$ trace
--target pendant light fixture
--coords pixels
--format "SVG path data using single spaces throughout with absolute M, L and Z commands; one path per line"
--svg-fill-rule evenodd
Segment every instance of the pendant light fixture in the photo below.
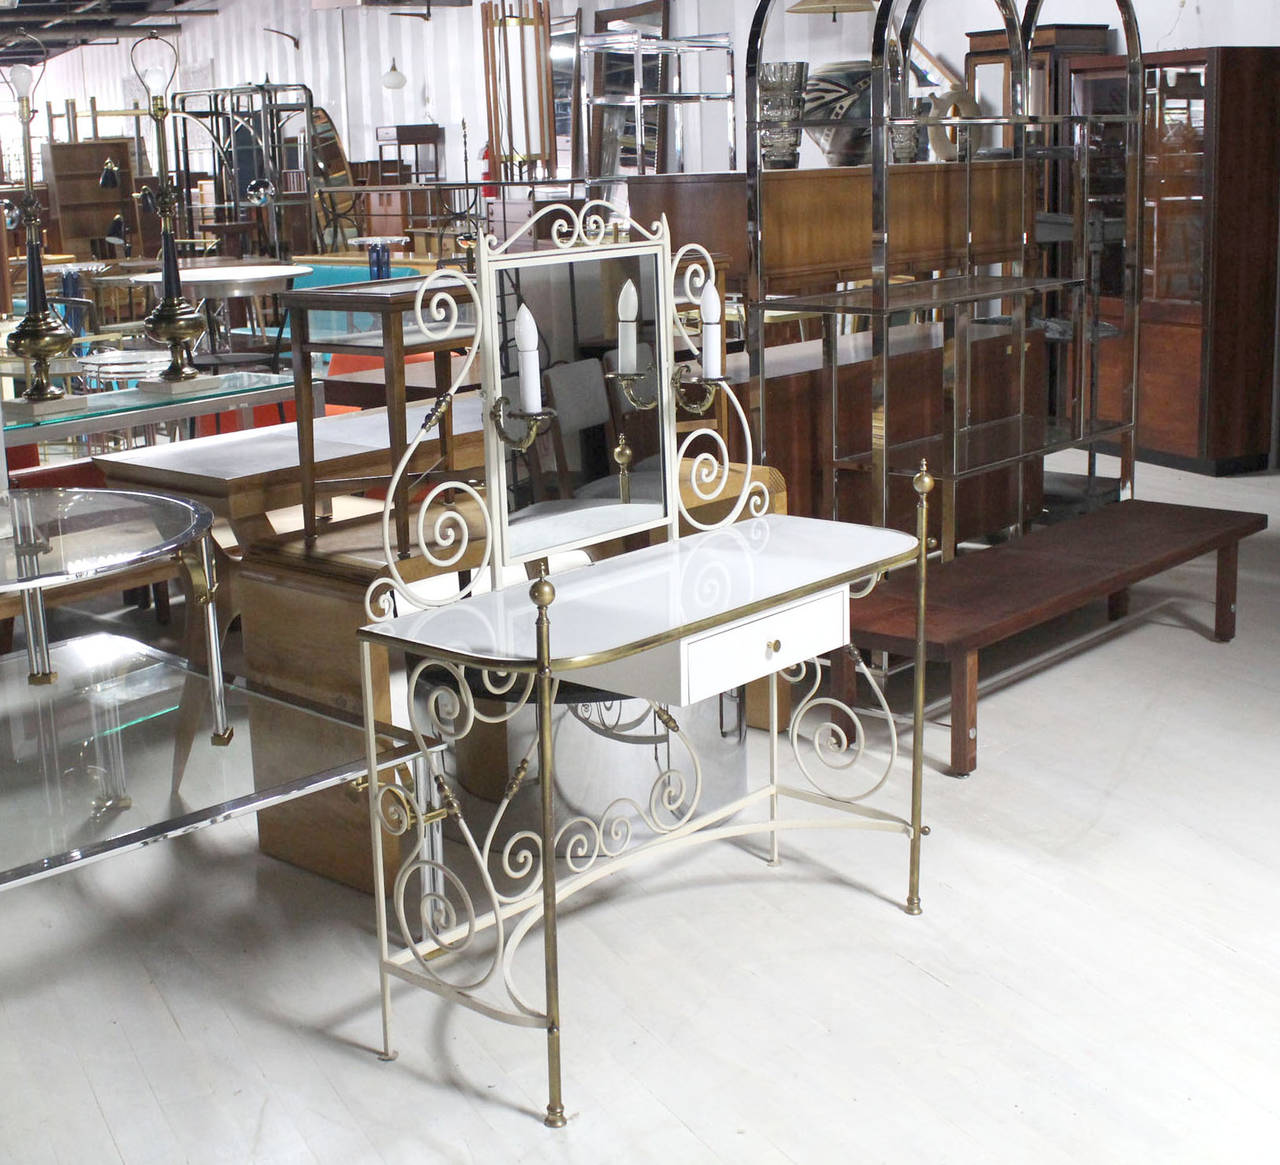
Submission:
M 790 13 L 820 15 L 830 14 L 834 23 L 839 13 L 872 12 L 877 9 L 874 0 L 799 0 L 785 10 Z
M 384 88 L 391 90 L 398 90 L 404 88 L 407 82 L 405 75 L 398 70 L 393 56 L 390 69 L 382 75 L 381 83 Z

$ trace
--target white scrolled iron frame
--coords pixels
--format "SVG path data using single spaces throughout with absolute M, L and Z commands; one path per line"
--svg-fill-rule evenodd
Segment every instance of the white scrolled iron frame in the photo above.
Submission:
M 417 842 L 400 864 L 391 887 L 391 908 L 400 932 L 400 962 L 439 993 L 484 1014 L 517 1025 L 537 1024 L 546 1018 L 517 985 L 512 964 L 520 942 L 542 913 L 542 842 L 536 830 L 517 829 L 498 847 L 498 835 L 514 799 L 524 788 L 538 748 L 535 737 L 521 756 L 482 838 L 476 836 L 437 759 L 426 784 L 401 768 L 370 794 L 375 816 L 388 836 L 401 837 L 418 828 Z M 638 827 L 657 839 L 686 827 L 698 811 L 702 790 L 702 765 L 692 742 L 666 710 L 644 700 L 642 713 L 614 724 L 585 720 L 571 704 L 567 711 L 598 735 L 643 748 L 677 739 L 688 759 L 689 773 L 671 762 L 660 766 L 645 805 L 628 796 L 617 797 L 597 813 L 573 812 L 557 829 L 553 843 L 573 878 L 590 874 L 600 862 L 619 859 L 632 845 Z M 409 726 L 422 755 L 437 758 L 440 743 L 457 743 L 479 723 L 509 723 L 530 701 L 534 673 L 496 673 L 427 658 L 418 662 L 409 674 Z M 467 855 L 472 887 L 440 859 L 426 856 L 422 827 L 438 799 Z M 473 677 L 484 694 L 504 697 L 510 702 L 498 713 L 485 713 L 477 705 Z M 652 717 L 661 721 L 663 735 L 645 727 Z M 434 683 L 421 682 L 432 670 L 440 674 Z M 476 941 L 492 929 L 492 940 Z M 442 955 L 462 956 L 461 960 L 443 960 Z M 448 970 L 462 961 L 456 975 Z
M 558 855 L 566 873 L 556 878 L 552 901 L 561 902 L 659 848 L 680 848 L 722 839 L 768 834 L 775 860 L 781 832 L 814 828 L 856 828 L 902 832 L 918 843 L 919 824 L 861 803 L 884 785 L 893 767 L 898 741 L 890 715 L 891 757 L 867 789 L 833 792 L 804 763 L 802 725 L 815 711 L 825 718 L 810 736 L 819 763 L 838 769 L 856 764 L 863 752 L 864 728 L 851 708 L 818 696 L 817 675 L 798 705 L 788 736 L 809 788 L 785 786 L 778 781 L 776 731 L 771 733 L 771 781 L 726 804 L 702 811 L 702 765 L 693 744 L 666 708 L 641 700 L 642 712 L 595 715 L 569 704 L 568 715 L 595 734 L 639 747 L 677 743 L 688 758 L 688 769 L 660 761 L 647 798 L 619 797 L 593 814 L 573 808 L 553 831 L 546 816 L 542 831 L 519 829 L 500 842 L 500 828 L 520 791 L 536 783 L 546 814 L 550 795 L 535 768 L 551 737 L 545 726 L 561 682 L 530 660 L 501 673 L 430 657 L 415 662 L 408 673 L 408 713 L 412 735 L 429 771 L 396 768 L 369 789 L 377 855 L 381 853 L 381 831 L 414 841 L 391 883 L 391 905 L 402 945 L 393 955 L 388 947 L 387 900 L 375 894 L 381 955 L 384 1055 L 391 1056 L 389 976 L 405 979 L 494 1019 L 521 1026 L 556 1028 L 554 1008 L 535 1006 L 515 982 L 514 959 L 522 941 L 545 916 L 554 933 L 545 882 Z M 424 332 L 445 338 L 460 331 L 459 287 L 477 304 L 474 336 L 462 368 L 422 426 L 396 470 L 382 517 L 382 542 L 389 574 L 369 588 L 365 601 L 371 621 L 388 618 L 401 600 L 414 608 L 440 607 L 469 595 L 470 583 L 444 599 L 420 593 L 398 568 L 392 537 L 394 487 L 408 474 L 413 452 L 437 428 L 479 353 L 485 355 L 485 417 L 501 389 L 494 370 L 496 272 L 507 266 L 564 261 L 565 256 L 655 255 L 659 263 L 658 371 L 668 509 L 666 523 L 677 538 L 681 518 L 700 530 L 732 525 L 745 513 L 758 516 L 768 506 L 767 488 L 751 479 L 754 463 L 749 421 L 726 384 L 720 384 L 743 431 L 747 456 L 743 487 L 718 522 L 703 524 L 687 512 L 680 491 L 680 464 L 693 442 L 707 434 L 713 449 L 692 455 L 692 488 L 703 501 L 721 497 L 730 481 L 727 443 L 716 430 L 698 427 L 675 446 L 674 333 L 696 354 L 699 348 L 674 309 L 678 298 L 694 302 L 716 270 L 708 252 L 695 244 L 671 253 L 666 220 L 644 227 L 626 218 L 622 224 L 638 241 L 608 241 L 618 212 L 606 202 L 592 202 L 579 209 L 548 206 L 510 240 L 481 237 L 476 281 L 455 273 L 423 281 L 414 311 Z M 541 727 L 517 762 L 483 837 L 474 832 L 440 759 L 444 744 L 462 739 L 480 722 L 499 726 L 536 703 Z M 470 545 L 465 517 L 455 508 L 432 506 L 449 491 L 460 491 L 482 514 L 486 547 L 480 559 L 498 587 L 505 557 L 500 496 L 491 475 L 486 498 L 464 481 L 437 485 L 427 494 L 414 527 L 420 552 L 446 569 L 461 562 Z M 428 848 L 426 828 L 443 814 L 461 843 L 468 881 Z M 376 757 L 377 733 L 370 647 L 365 643 L 361 662 L 367 751 Z M 551 247 L 532 256 L 513 252 L 513 244 L 553 215 Z M 501 481 L 502 445 L 486 419 L 486 468 Z M 840 814 L 779 817 L 781 796 Z M 769 677 L 771 716 L 776 720 L 778 674 Z M 477 696 L 503 701 L 497 712 L 478 706 Z M 742 812 L 756 806 L 767 808 L 767 818 Z M 549 635 L 544 608 L 539 618 L 540 635 Z M 839 716 L 850 718 L 852 736 L 838 725 Z M 710 585 L 690 576 L 681 585 Z M 760 533 L 743 527 L 742 538 Z
M 508 554 L 505 532 L 505 469 L 501 441 L 487 417 L 501 390 L 494 351 L 498 271 L 528 264 L 545 264 L 587 257 L 653 255 L 658 262 L 659 328 L 657 351 L 663 438 L 669 537 L 677 536 L 680 520 L 701 531 L 736 523 L 745 513 L 756 517 L 768 510 L 769 492 L 762 482 L 753 480 L 755 462 L 749 419 L 727 384 L 720 383 L 746 450 L 742 487 L 735 498 L 725 495 L 732 477 L 727 441 L 713 426 L 697 427 L 675 442 L 675 400 L 671 385 L 674 367 L 673 340 L 677 334 L 696 356 L 701 348 L 675 309 L 677 299 L 697 303 L 706 282 L 715 280 L 714 260 L 700 244 L 687 244 L 672 255 L 666 217 L 646 227 L 607 202 L 593 199 L 577 209 L 561 203 L 545 207 L 504 242 L 489 234 L 480 239 L 476 280 L 461 272 L 441 269 L 425 278 L 415 298 L 414 317 L 420 331 L 431 340 L 467 339 L 467 354 L 447 390 L 428 413 L 393 472 L 382 516 L 381 541 L 387 572 L 366 591 L 366 613 L 371 623 L 394 617 L 402 607 L 425 609 L 446 606 L 468 595 L 487 569 L 499 587 L 501 568 L 516 561 Z M 471 580 L 446 594 L 425 589 L 404 578 L 394 547 L 394 497 L 423 443 L 437 434 L 448 410 L 479 358 L 484 360 L 486 477 L 490 484 L 484 495 L 468 481 L 438 482 L 416 506 L 413 547 L 440 575 L 459 569 L 480 533 L 472 534 L 465 515 L 456 505 L 461 496 L 482 524 L 483 548 L 479 560 L 470 566 Z M 714 522 L 704 522 L 687 507 L 680 484 L 685 460 L 689 461 L 688 486 L 699 503 L 728 501 L 728 511 Z M 525 254 L 516 245 L 535 236 L 543 220 L 551 221 L 550 248 Z M 459 292 L 465 292 L 474 309 L 474 327 L 463 326 Z M 611 531 L 610 539 L 633 531 Z M 609 238 L 625 232 L 626 240 Z
M 465 516 L 452 503 L 454 494 L 460 493 L 472 500 L 483 523 L 484 533 L 482 557 L 472 574 L 472 580 L 450 595 L 428 595 L 403 577 L 394 545 L 394 501 L 400 481 L 408 474 L 420 446 L 438 432 L 447 412 L 469 374 L 484 341 L 484 319 L 480 310 L 481 296 L 476 282 L 463 272 L 441 269 L 427 276 L 417 291 L 413 311 L 418 328 L 430 340 L 445 340 L 464 333 L 456 290 L 465 289 L 473 306 L 474 325 L 464 331 L 470 341 L 466 357 L 447 390 L 430 409 L 393 472 L 381 517 L 381 538 L 384 561 L 388 574 L 375 580 L 366 590 L 365 609 L 371 623 L 385 620 L 397 614 L 397 602 L 421 609 L 445 606 L 471 593 L 474 583 L 489 564 L 492 543 L 489 513 L 485 499 L 469 482 L 449 481 L 435 485 L 418 505 L 414 545 L 423 558 L 442 573 L 461 565 L 470 547 L 471 537 Z M 449 499 L 443 508 L 432 509 L 441 497 Z M 427 541 L 428 527 L 435 539 Z

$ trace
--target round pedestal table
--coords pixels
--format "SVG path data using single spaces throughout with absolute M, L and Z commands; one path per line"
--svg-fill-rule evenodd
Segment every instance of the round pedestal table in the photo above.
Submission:
M 215 580 L 209 533 L 214 516 L 207 507 L 185 500 L 139 491 L 84 489 L 30 489 L 0 493 L 0 593 L 20 593 L 26 630 L 30 683 L 52 683 L 56 678 L 50 660 L 43 593 L 51 587 L 105 577 L 153 561 L 180 555 L 191 575 L 196 603 L 187 618 L 202 617 L 208 649 L 208 666 L 216 743 L 224 743 L 232 737 L 225 706 L 219 637 L 212 597 Z

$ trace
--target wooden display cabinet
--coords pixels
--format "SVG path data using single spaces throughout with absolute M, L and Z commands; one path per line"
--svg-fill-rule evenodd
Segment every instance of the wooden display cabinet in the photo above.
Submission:
M 133 196 L 135 189 L 133 158 L 134 141 L 130 138 L 106 138 L 70 143 L 47 142 L 42 145 L 43 171 L 49 192 L 50 211 L 58 223 L 61 249 L 84 261 L 95 256 L 94 243 L 103 239 L 116 215 L 123 215 L 137 253 L 144 253 L 137 200 Z M 108 158 L 117 166 L 119 184 L 117 188 L 105 189 L 100 186 L 100 178 Z
M 1038 26 L 1028 56 L 1027 113 L 1036 116 L 1069 114 L 1071 99 L 1069 60 L 1073 55 L 1106 53 L 1110 47 L 1111 28 L 1104 24 L 1057 24 Z M 1007 111 L 1010 106 L 1009 80 L 1010 70 L 1007 34 L 1003 29 L 968 32 L 969 49 L 965 57 L 965 87 L 983 106 L 989 99 L 992 111 Z
M 1274 398 L 1277 239 L 1280 223 L 1280 48 L 1224 47 L 1143 55 L 1146 108 L 1144 131 L 1145 229 L 1139 345 L 1137 448 L 1139 458 L 1215 475 L 1264 469 L 1270 457 Z M 1120 58 L 1074 58 L 1071 68 L 1077 112 L 1106 114 L 1123 95 L 1123 68 Z M 1105 264 L 1101 319 L 1119 324 L 1121 316 L 1116 264 Z M 1100 394 L 1102 411 L 1114 414 L 1123 370 L 1104 359 Z

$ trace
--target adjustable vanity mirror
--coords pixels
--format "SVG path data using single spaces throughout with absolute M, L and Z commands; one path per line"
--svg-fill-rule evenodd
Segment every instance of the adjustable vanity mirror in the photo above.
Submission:
M 751 437 L 745 411 L 721 378 L 721 312 L 710 254 L 694 243 L 672 254 L 666 221 L 641 225 L 607 202 L 589 201 L 582 208 L 548 205 L 505 242 L 486 235 L 478 240 L 476 277 L 444 268 L 430 275 L 419 289 L 414 315 L 423 337 L 467 352 L 397 466 L 382 519 L 387 575 L 373 583 L 365 600 L 371 620 L 391 617 L 401 604 L 430 609 L 505 583 L 515 567 L 565 552 L 610 544 L 615 550 L 632 534 L 674 540 L 681 529 L 710 530 L 768 510 L 768 490 L 754 477 Z M 484 484 L 458 479 L 411 481 L 408 470 L 422 442 L 432 438 L 478 362 L 481 371 L 485 464 Z M 406 485 L 417 494 L 414 547 L 428 577 L 415 584 L 401 567 L 413 555 L 392 550 L 393 496 Z M 731 466 L 728 438 L 714 418 L 713 403 L 727 416 L 742 454 Z M 695 341 L 675 311 L 698 307 L 703 335 Z M 675 367 L 675 334 L 685 350 L 702 359 Z M 676 408 L 684 429 L 677 443 Z
M 485 284 L 498 292 L 485 300 L 488 335 L 496 339 L 485 350 L 484 386 L 489 403 L 502 399 L 502 423 L 489 426 L 487 459 L 497 563 L 510 565 L 664 526 L 672 516 L 667 476 L 670 453 L 666 438 L 671 405 L 659 388 L 667 379 L 659 370 L 670 367 L 670 348 L 669 299 L 662 276 L 662 250 L 657 243 L 641 242 L 495 255 Z M 532 424 L 539 435 L 524 448 Z

